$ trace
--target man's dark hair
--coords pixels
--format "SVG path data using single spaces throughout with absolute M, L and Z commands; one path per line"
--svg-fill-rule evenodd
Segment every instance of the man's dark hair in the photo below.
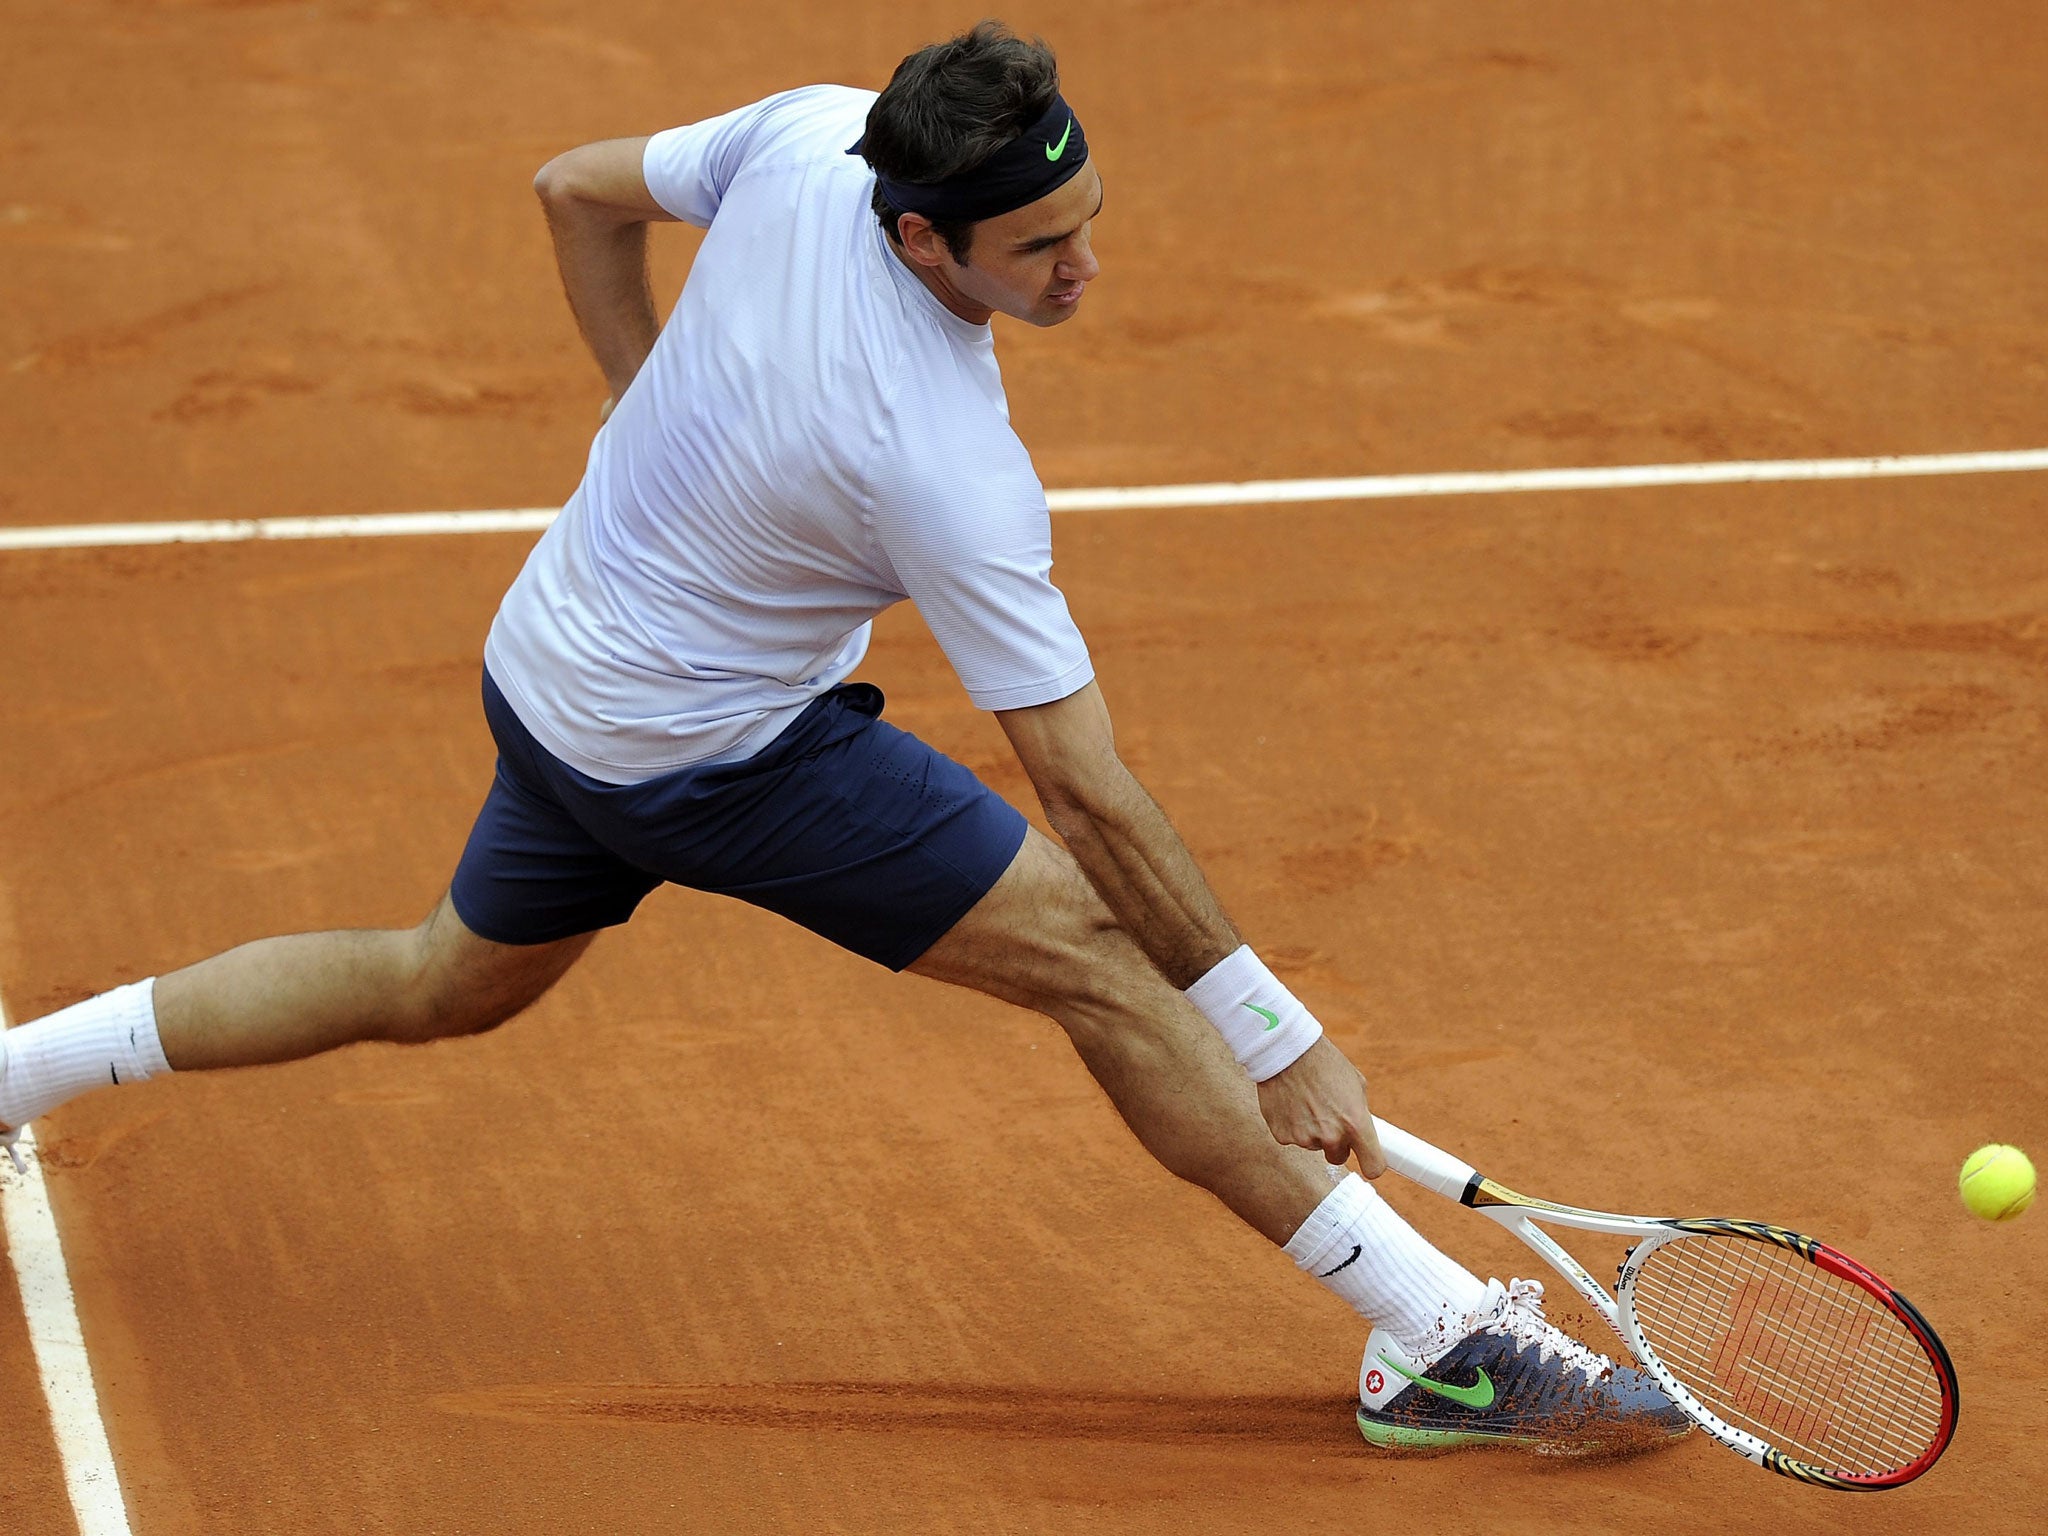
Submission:
M 999 21 L 985 20 L 958 37 L 920 49 L 903 59 L 868 114 L 862 155 L 874 170 L 897 181 L 918 184 L 937 183 L 981 164 L 1047 112 L 1060 87 L 1054 52 L 1041 40 L 1022 40 Z M 956 261 L 965 264 L 970 250 L 975 220 L 933 220 L 933 227 Z M 900 246 L 899 211 L 888 203 L 877 183 L 871 207 L 891 240 Z

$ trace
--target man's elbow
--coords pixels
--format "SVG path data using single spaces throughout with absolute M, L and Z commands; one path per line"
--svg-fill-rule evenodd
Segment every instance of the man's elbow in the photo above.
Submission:
M 620 212 L 620 168 L 608 142 L 575 147 L 549 160 L 536 174 L 532 187 L 544 206 L 557 210 L 573 207 Z
M 576 151 L 571 151 L 552 159 L 540 168 L 533 179 L 533 191 L 546 207 L 559 207 L 576 199 L 576 179 L 572 162 Z
M 563 217 L 615 225 L 650 222 L 670 217 L 653 198 L 645 183 L 642 162 L 645 140 L 609 140 L 577 146 L 553 158 L 541 167 L 532 180 L 534 191 L 551 218 Z

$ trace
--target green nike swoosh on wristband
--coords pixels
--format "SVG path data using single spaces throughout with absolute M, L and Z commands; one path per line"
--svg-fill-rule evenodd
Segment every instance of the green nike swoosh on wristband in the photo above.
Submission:
M 1267 1020 L 1265 1029 L 1269 1031 L 1278 1027 L 1280 1022 L 1277 1013 L 1273 1011 L 1247 1001 L 1244 1006 Z
M 1424 1390 L 1476 1410 L 1482 1410 L 1494 1404 L 1496 1395 L 1494 1385 L 1484 1369 L 1477 1368 L 1477 1380 L 1473 1385 L 1462 1387 L 1428 1380 L 1423 1375 L 1411 1371 L 1382 1353 L 1377 1358 L 1385 1365 Z

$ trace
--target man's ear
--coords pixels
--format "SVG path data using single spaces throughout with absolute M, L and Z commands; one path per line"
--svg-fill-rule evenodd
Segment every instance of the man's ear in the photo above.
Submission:
M 899 215 L 898 229 L 904 251 L 912 261 L 929 268 L 938 268 L 944 263 L 949 253 L 926 216 L 912 212 Z

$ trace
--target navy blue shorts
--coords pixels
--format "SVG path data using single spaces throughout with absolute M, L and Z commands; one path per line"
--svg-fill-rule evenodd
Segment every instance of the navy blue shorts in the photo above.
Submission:
M 482 682 L 485 712 L 499 749 L 496 776 L 454 876 L 451 895 L 457 914 L 476 935 L 505 944 L 541 944 L 626 921 L 647 893 L 664 882 L 735 897 L 782 915 L 850 950 L 898 971 L 911 963 L 960 920 L 1008 868 L 1025 838 L 1026 820 L 963 766 L 880 719 L 884 695 L 870 684 L 841 685 L 815 700 L 768 747 L 744 761 L 680 770 L 628 787 L 606 784 L 560 761 L 531 737 L 487 672 Z

